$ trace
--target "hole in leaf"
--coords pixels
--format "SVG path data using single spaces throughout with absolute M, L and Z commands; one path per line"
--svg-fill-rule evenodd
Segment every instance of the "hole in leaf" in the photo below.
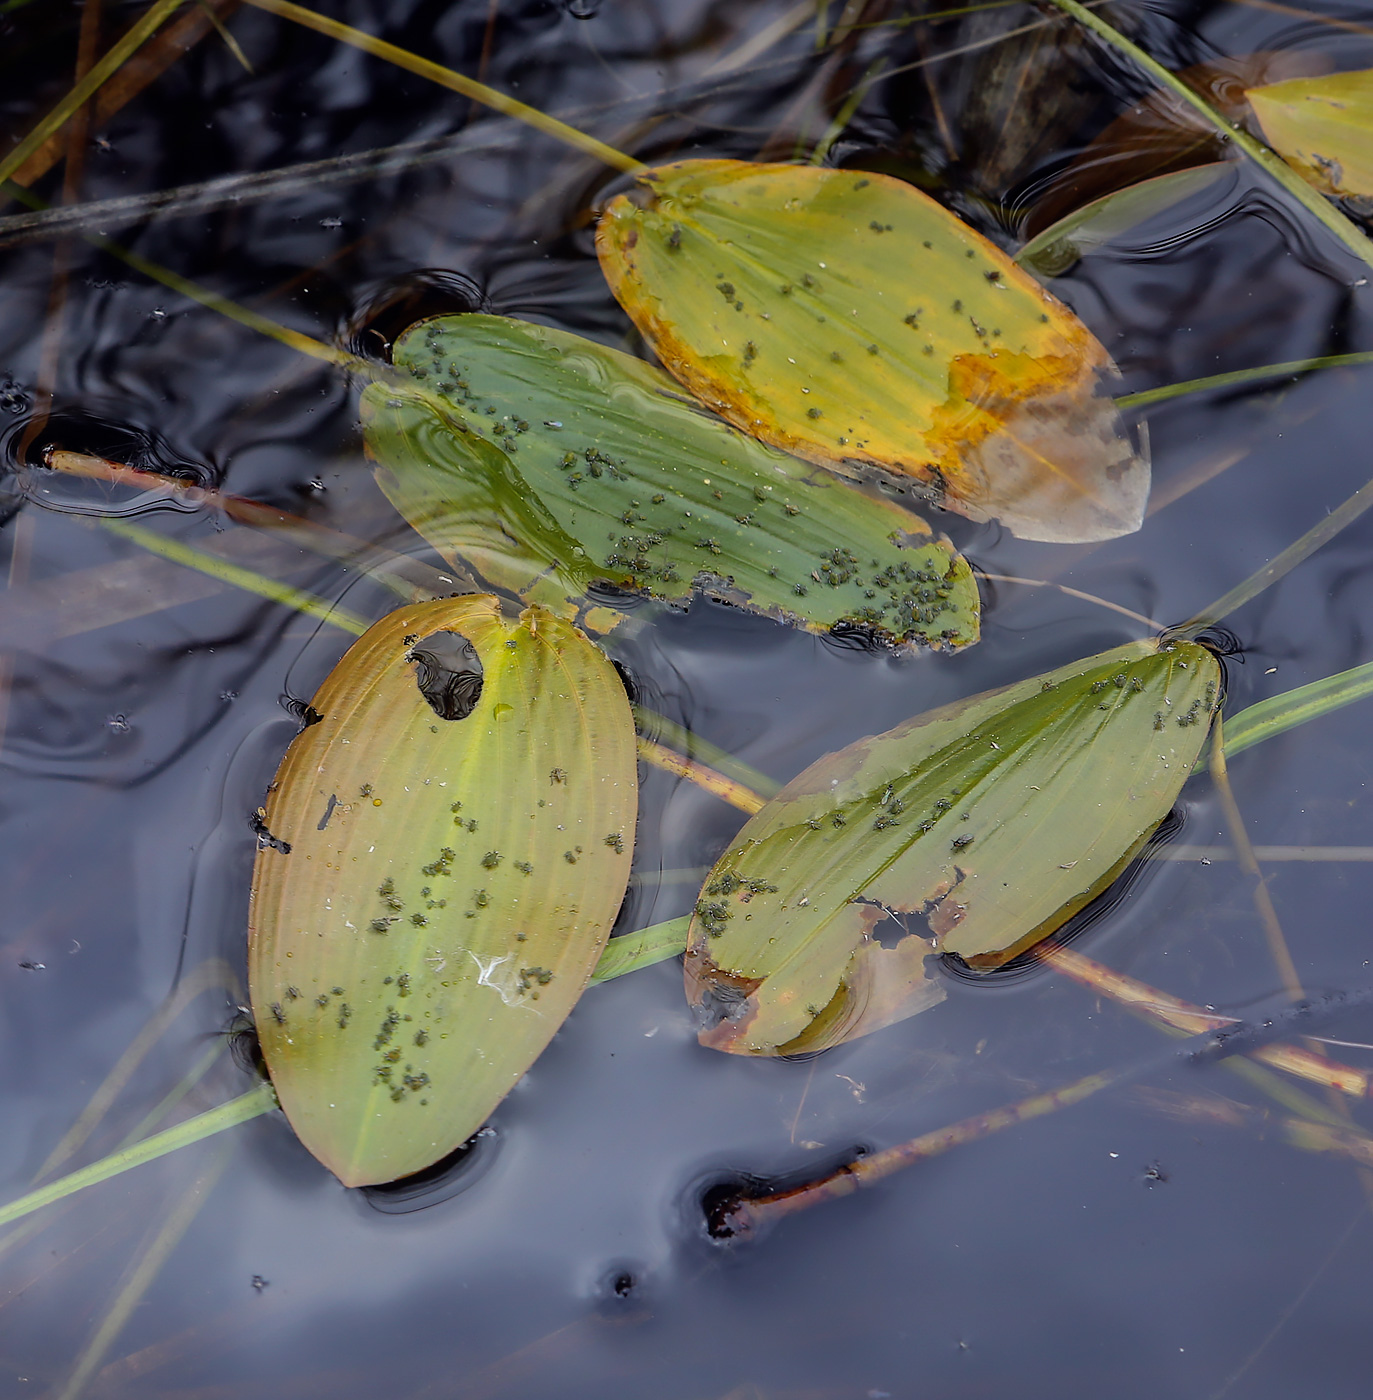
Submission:
M 407 657 L 417 663 L 417 686 L 427 702 L 437 715 L 446 720 L 461 720 L 469 716 L 480 700 L 484 681 L 483 667 L 475 648 L 468 639 L 455 632 L 445 631 L 432 634 L 415 645 Z

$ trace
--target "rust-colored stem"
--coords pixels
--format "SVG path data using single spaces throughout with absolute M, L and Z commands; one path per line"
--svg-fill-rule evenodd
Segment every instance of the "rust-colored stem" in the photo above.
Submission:
M 679 754 L 642 736 L 638 740 L 638 756 L 653 766 L 695 783 L 730 804 L 751 815 L 761 809 L 766 800 L 742 784 L 707 766 Z
M 1186 1034 L 1197 1034 L 1237 1024 L 1235 1018 L 1208 1011 L 1116 971 L 1072 949 L 1048 943 L 1040 946 L 1037 956 L 1067 976 L 1133 1010 Z M 1294 1045 L 1274 1044 L 1258 1047 L 1250 1052 L 1251 1057 L 1273 1067 L 1355 1098 L 1370 1096 L 1370 1075 L 1324 1056 Z
M 971 1117 L 847 1164 L 821 1180 L 771 1195 L 739 1200 L 730 1207 L 721 1223 L 721 1232 L 736 1237 L 753 1233 L 788 1215 L 858 1192 L 895 1172 L 1014 1125 L 1074 1104 L 1122 1079 L 1124 1070 L 1093 1073 L 1066 1085 Z

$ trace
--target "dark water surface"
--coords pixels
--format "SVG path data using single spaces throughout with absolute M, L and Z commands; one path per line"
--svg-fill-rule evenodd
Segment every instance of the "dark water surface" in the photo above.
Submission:
M 0 1234 L 0 1396 L 175 1397 L 186 1400 L 591 1400 L 854 1400 L 919 1397 L 1357 1397 L 1369 1392 L 1370 1197 L 1354 1163 L 1287 1143 L 1280 1116 L 1331 1110 L 1320 1091 L 1170 1063 L 1072 1108 L 976 1142 L 740 1246 L 706 1238 L 701 1193 L 728 1175 L 800 1177 L 1103 1067 L 1149 1061 L 1166 1043 L 1156 1030 L 1052 972 L 950 983 L 948 1001 L 921 1016 L 808 1062 L 746 1061 L 698 1048 L 674 961 L 591 990 L 460 1168 L 412 1199 L 343 1190 L 272 1115 L 100 1186 Z M 0 610 L 8 693 L 0 788 L 3 1200 L 20 1194 L 174 985 L 208 981 L 145 1056 L 67 1169 L 248 1088 L 249 1074 L 224 1052 L 170 1110 L 158 1105 L 223 1039 L 242 991 L 252 816 L 306 700 L 351 639 L 342 632 L 149 555 L 99 522 L 117 515 L 380 617 L 393 599 L 366 579 L 215 517 L 27 466 L 50 444 L 180 473 L 430 558 L 372 486 L 346 378 L 179 296 L 86 243 L 7 223 L 0 209 L 0 561 L 11 583 Z M 615 184 L 602 169 L 439 88 L 260 11 L 219 4 L 252 72 L 211 32 L 92 131 L 70 202 L 127 199 L 198 182 L 326 162 L 268 185 L 216 192 L 172 216 L 106 209 L 90 227 L 234 300 L 324 340 L 374 348 L 423 314 L 482 305 L 641 350 L 595 266 L 590 209 Z M 787 159 L 811 149 L 875 61 L 905 70 L 874 84 L 834 143 L 829 159 L 914 178 L 1007 248 L 1028 205 L 1143 88 L 1116 61 L 1063 26 L 1022 5 L 918 24 L 896 0 L 847 6 L 863 26 L 816 49 L 815 5 L 683 0 L 326 0 L 326 12 L 572 118 L 648 161 L 698 154 Z M 1153 409 L 1154 510 L 1139 534 L 1096 546 L 1041 546 L 944 514 L 935 521 L 987 572 L 1059 581 L 1168 623 L 1183 619 L 1253 571 L 1363 483 L 1373 462 L 1373 372 L 1341 369 Z M 780 780 L 824 752 L 932 706 L 1146 634 L 1127 618 L 1059 591 L 988 584 L 983 644 L 958 656 L 893 660 L 712 606 L 636 610 L 641 629 L 610 645 L 651 705 Z M 1207 205 L 1161 216 L 1052 284 L 1111 349 L 1130 391 L 1224 370 L 1373 345 L 1362 270 L 1281 197 L 1242 170 Z M 1156 861 L 1075 946 L 1168 992 L 1244 1016 L 1278 1007 L 1283 990 L 1244 876 L 1221 851 L 1214 860 Z M 1231 709 L 1367 659 L 1373 524 L 1361 521 L 1229 621 L 1244 649 L 1230 664 Z M 1237 757 L 1231 776 L 1255 843 L 1373 848 L 1366 710 L 1356 706 Z M 1115 19 L 1173 68 L 1268 49 L 1373 65 L 1373 8 L 1327 0 L 1321 13 L 1230 3 L 1115 8 Z M 1271 862 L 1268 883 L 1304 985 L 1313 994 L 1373 987 L 1373 864 L 1349 860 Z M 695 888 L 656 873 L 710 864 L 743 820 L 705 792 L 646 772 L 634 887 L 622 930 L 687 911 Z M 13 0 L 0 7 L 0 131 L 23 134 L 71 83 L 82 6 Z M 1225 846 L 1227 828 L 1204 772 L 1184 789 L 1177 842 Z M 1344 1041 L 1373 1040 L 1367 1009 L 1323 1028 Z M 105 0 L 101 50 L 140 8 Z M 61 166 L 33 189 L 61 204 Z M 1332 1050 L 1364 1066 L 1373 1049 Z

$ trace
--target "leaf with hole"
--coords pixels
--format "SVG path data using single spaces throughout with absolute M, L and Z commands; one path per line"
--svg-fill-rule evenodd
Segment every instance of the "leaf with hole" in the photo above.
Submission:
M 978 521 L 996 518 L 1025 538 L 1068 542 L 1109 538 L 1139 529 L 1148 492 L 1149 462 L 1128 441 L 1113 402 L 1097 392 L 1102 376 L 1114 372 L 1106 351 L 1081 322 L 1000 250 L 919 191 L 885 175 L 808 167 L 700 159 L 661 167 L 641 175 L 639 189 L 612 200 L 597 226 L 597 249 L 611 289 L 669 371 L 709 407 L 766 442 L 848 475 L 879 471 L 922 482 L 941 503 Z
M 1200 754 L 1220 699 L 1221 671 L 1213 654 L 1194 642 L 1132 643 L 1022 682 L 941 707 L 816 761 L 749 820 L 706 879 L 693 918 L 686 961 L 687 997 L 702 1019 L 701 1043 L 740 1054 L 789 1054 L 826 1048 L 920 1011 L 944 995 L 924 964 L 932 954 L 954 955 L 973 969 L 993 969 L 1050 935 L 1121 873 L 1167 813 Z
M 1314 77 L 1303 77 L 1251 88 L 1245 93 L 1270 145 L 1317 189 L 1332 195 L 1373 199 L 1373 70 L 1361 70 Z
M 605 655 L 571 625 L 536 607 L 507 622 L 495 598 L 477 595 L 402 608 L 373 625 L 340 661 L 311 702 L 319 717 L 291 743 L 262 812 L 250 916 L 249 987 L 262 1050 L 284 1110 L 305 1146 L 348 1186 L 389 1181 L 425 1168 L 467 1140 L 541 1052 L 588 983 L 627 887 L 637 807 L 634 728 L 624 687 Z
M 695 591 L 813 629 L 860 628 L 893 642 L 958 648 L 978 639 L 979 599 L 969 566 L 924 521 L 877 493 L 867 493 L 738 433 L 691 402 L 665 374 L 625 355 L 569 333 L 498 317 L 465 315 L 435 319 L 412 329 L 396 344 L 395 362 L 415 375 L 415 389 L 373 385 L 362 397 L 366 439 L 382 488 L 406 519 L 450 560 L 463 559 L 488 581 L 562 612 L 576 612 L 595 581 L 681 604 Z

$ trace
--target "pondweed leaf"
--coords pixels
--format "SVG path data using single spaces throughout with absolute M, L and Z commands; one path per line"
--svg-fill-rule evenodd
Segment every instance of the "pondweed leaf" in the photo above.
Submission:
M 1106 195 L 1063 217 L 1024 244 L 1015 255 L 1016 262 L 1041 277 L 1060 276 L 1084 255 L 1117 242 L 1131 230 L 1180 204 L 1189 206 L 1177 216 L 1184 225 L 1194 203 L 1212 212 L 1240 182 L 1234 162 L 1222 161 L 1187 168 L 1151 178 Z M 1213 211 L 1203 223 L 1207 228 L 1215 216 Z
M 1336 196 L 1373 197 L 1373 70 L 1361 70 L 1314 77 L 1302 77 L 1248 89 L 1246 95 L 1270 145 L 1317 189 Z
M 384 1182 L 422 1170 L 469 1138 L 543 1049 L 587 984 L 627 887 L 637 808 L 634 726 L 623 685 L 602 652 L 569 624 L 536 607 L 507 622 L 493 597 L 477 595 L 401 608 L 375 624 L 340 661 L 311 702 L 320 717 L 295 739 L 282 762 L 262 816 L 250 916 L 249 987 L 262 1049 L 283 1108 L 305 1146 L 348 1186 Z
M 597 250 L 612 291 L 669 370 L 708 406 L 764 441 L 850 475 L 874 468 L 919 479 L 942 504 L 978 520 L 997 518 L 1024 538 L 1075 542 L 1114 537 L 1139 529 L 1149 487 L 1149 462 L 1130 445 L 1111 400 L 1095 392 L 1110 357 L 1084 325 L 1002 252 L 915 188 L 883 175 L 811 167 L 700 159 L 661 167 L 640 176 L 640 189 L 612 200 L 597 226 Z
M 416 391 L 373 385 L 362 397 L 366 438 L 382 489 L 412 525 L 450 559 L 462 558 L 488 581 L 567 614 L 584 606 L 587 586 L 599 580 L 671 601 L 687 600 L 694 590 L 818 630 L 844 625 L 866 628 L 892 641 L 958 647 L 978 639 L 979 599 L 969 566 L 917 516 L 740 434 L 689 401 L 668 376 L 629 356 L 568 333 L 503 318 L 476 314 L 439 318 L 411 329 L 395 346 L 395 363 L 416 375 Z
M 706 879 L 693 919 L 686 960 L 687 997 L 703 1019 L 702 1044 L 738 1053 L 785 1054 L 822 1049 L 912 1014 L 943 997 L 924 965 L 931 953 L 955 954 L 974 969 L 992 969 L 1052 933 L 1120 873 L 1165 816 L 1202 750 L 1220 699 L 1221 673 L 1214 655 L 1194 642 L 1132 643 L 1017 684 L 933 710 L 876 737 L 863 739 L 810 765 L 747 823 Z

